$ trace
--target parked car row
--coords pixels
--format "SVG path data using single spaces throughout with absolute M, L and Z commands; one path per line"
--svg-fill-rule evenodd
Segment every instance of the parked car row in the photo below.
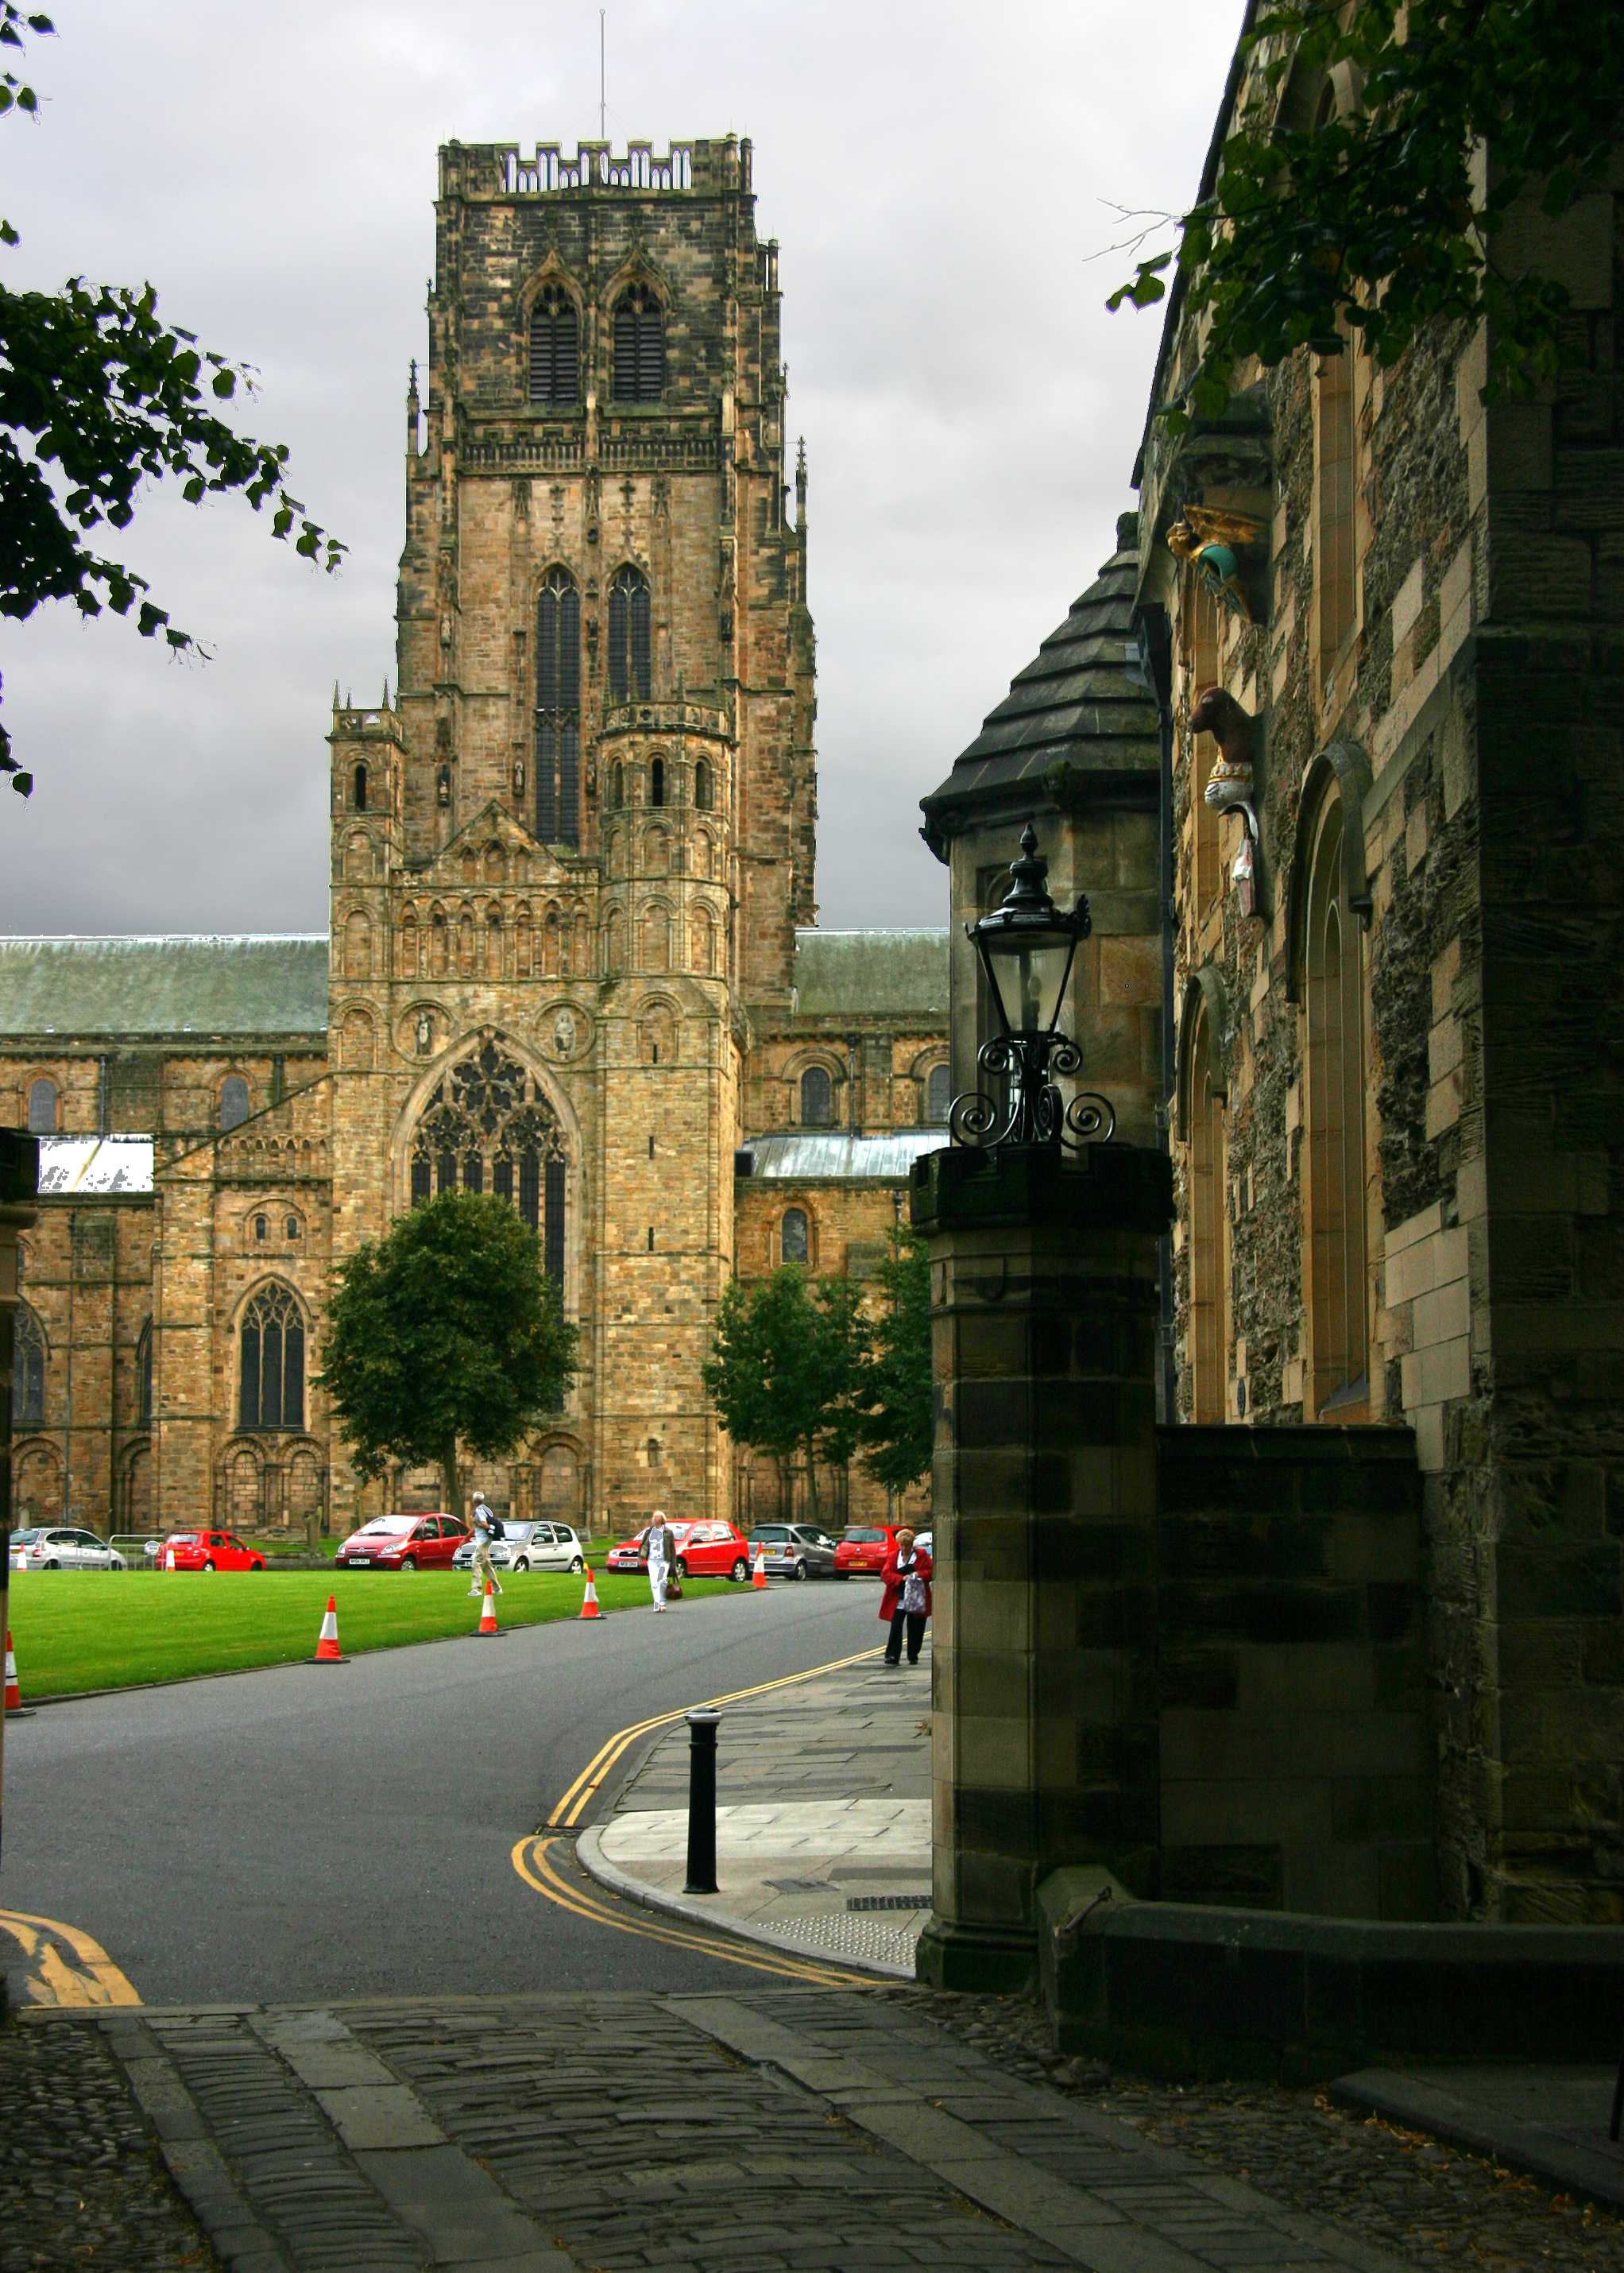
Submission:
M 450 1514 L 434 1512 L 389 1516 L 374 1519 L 341 1543 L 333 1557 L 336 1566 L 413 1572 L 421 1569 L 470 1570 L 475 1544 L 470 1529 Z M 504 1537 L 490 1543 L 492 1568 L 522 1573 L 530 1571 L 581 1572 L 585 1560 L 585 1544 L 572 1527 L 553 1521 L 503 1521 Z

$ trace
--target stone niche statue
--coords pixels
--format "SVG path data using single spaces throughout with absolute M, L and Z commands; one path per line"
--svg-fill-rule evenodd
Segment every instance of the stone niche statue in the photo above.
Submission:
M 1219 756 L 1204 790 L 1204 802 L 1216 813 L 1237 812 L 1243 820 L 1243 839 L 1231 868 L 1242 914 L 1256 913 L 1254 849 L 1259 840 L 1253 755 L 1254 720 L 1224 688 L 1211 686 L 1201 692 L 1189 716 L 1190 731 L 1213 732 L 1219 746 Z
M 418 1014 L 415 1021 L 415 1036 L 416 1054 L 429 1054 L 432 1053 L 434 1028 L 431 1015 L 425 1011 Z
M 553 1027 L 553 1042 L 556 1052 L 562 1059 L 570 1056 L 575 1046 L 576 1033 L 574 1020 L 570 1010 L 566 1008 L 558 1010 Z

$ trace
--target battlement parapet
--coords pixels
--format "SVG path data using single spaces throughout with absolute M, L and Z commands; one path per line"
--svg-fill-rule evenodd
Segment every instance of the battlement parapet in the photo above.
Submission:
M 517 143 L 483 145 L 448 144 L 440 150 L 441 196 L 486 199 L 614 191 L 650 194 L 751 192 L 752 148 L 749 140 L 730 137 L 719 141 L 672 142 L 662 155 L 648 141 L 629 140 L 625 154 L 617 156 L 610 142 L 583 141 L 571 157 L 558 144 L 538 143 L 533 156 L 524 157 Z

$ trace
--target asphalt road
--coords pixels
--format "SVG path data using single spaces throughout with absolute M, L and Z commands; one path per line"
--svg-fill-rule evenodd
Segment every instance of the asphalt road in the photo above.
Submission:
M 514 1842 L 535 1829 L 602 1744 L 632 1722 L 842 1658 L 882 1641 L 873 1586 L 817 1583 L 689 1602 L 660 1618 L 643 1611 L 507 1631 L 498 1644 L 457 1640 L 376 1652 L 339 1667 L 281 1668 L 48 1707 L 6 1726 L 0 1906 L 72 1924 L 96 1939 L 147 2004 L 306 1999 L 590 1987 L 701 1990 L 738 1983 L 727 1962 L 590 1923 L 544 1899 L 521 1882 L 510 1860 Z M 634 1746 L 581 1823 L 590 1822 L 641 1755 Z

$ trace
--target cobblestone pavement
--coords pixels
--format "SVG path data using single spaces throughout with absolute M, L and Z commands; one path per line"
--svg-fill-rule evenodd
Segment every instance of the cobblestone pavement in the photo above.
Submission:
M 936 2025 L 1014 2074 L 1129 2123 L 1144 2135 L 1248 2183 L 1272 2199 L 1313 2213 L 1416 2262 L 1508 2273 L 1548 2267 L 1552 2273 L 1624 2273 L 1624 2219 L 1400 2127 L 1334 2107 L 1324 2093 L 1254 2083 L 1169 2086 L 1113 2074 L 1099 2061 L 1062 2058 L 1054 2052 L 1038 2007 L 1022 1999 L 964 1998 L 925 1991 L 876 1991 L 879 1998 L 903 1997 L 909 2012 L 924 2010 Z
M 217 2273 L 217 2257 L 174 2188 L 122 2074 L 94 2029 L 57 2024 L 11 2027 L 0 2038 L 0 2261 L 6 2273 L 56 2273 L 56 2269 L 85 2269 L 85 2273 Z
M 38 2016 L 12 2026 L 0 2048 L 0 2253 L 5 2273 L 414 2273 L 438 2264 L 516 2273 L 852 2273 L 879 2264 L 992 2273 L 1081 2264 L 1105 2273 L 1246 2273 L 1265 2267 L 1399 2273 L 1432 2264 L 1494 2273 L 1624 2273 L 1624 2222 L 1390 2124 L 1340 2112 L 1322 2094 L 1254 2085 L 1157 2086 L 1053 2054 L 1032 2005 L 878 1985 L 848 1991 L 745 1986 L 730 1995 L 629 1992 L 359 2003 L 332 2009 L 243 2007 Z

